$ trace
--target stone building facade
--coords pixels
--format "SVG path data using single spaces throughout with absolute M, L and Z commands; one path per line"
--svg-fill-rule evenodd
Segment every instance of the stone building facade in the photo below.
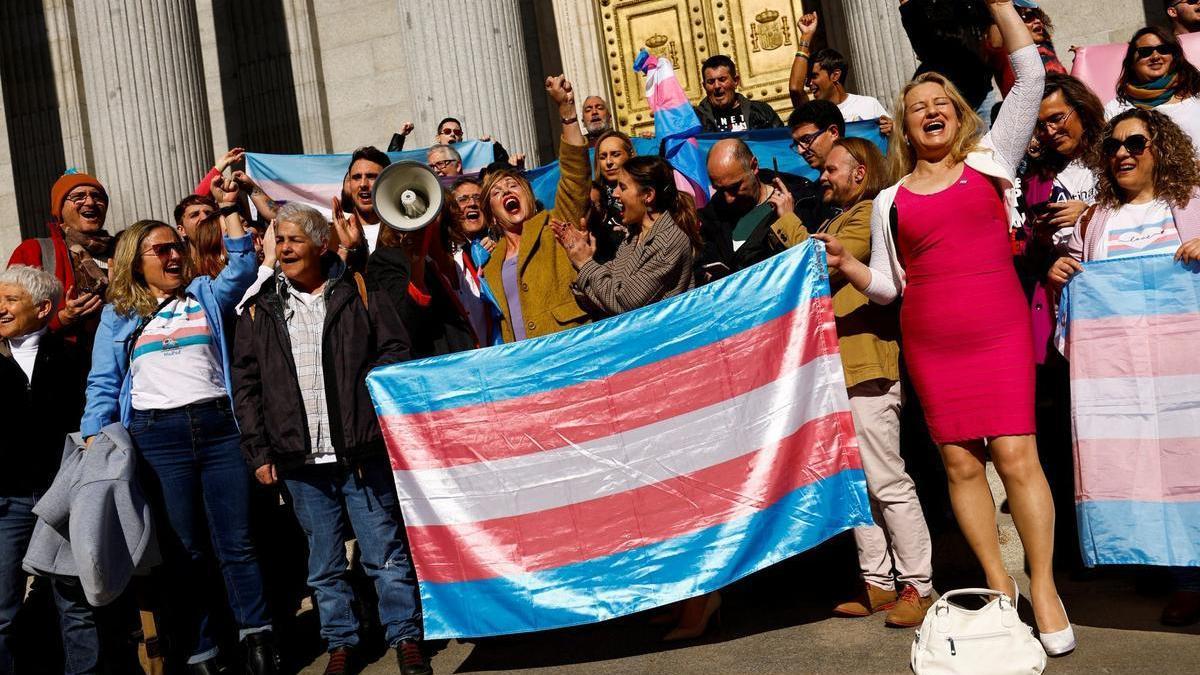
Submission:
M 429 144 L 437 121 L 449 114 L 462 118 L 468 136 L 490 135 L 535 163 L 553 158 L 555 122 L 540 88 L 544 75 L 566 72 L 582 97 L 594 93 L 607 97 L 624 129 L 639 128 L 640 83 L 622 65 L 644 43 L 674 50 L 690 91 L 699 92 L 695 66 L 709 54 L 727 50 L 749 62 L 749 92 L 783 109 L 788 104 L 778 73 L 792 51 L 787 16 L 816 7 L 821 11 L 826 42 L 844 51 L 854 64 L 853 89 L 889 101 L 915 65 L 896 12 L 896 0 L 277 0 L 7 0 L 0 4 L 0 118 L 0 251 L 7 255 L 22 237 L 44 234 L 50 184 L 69 166 L 96 174 L 111 191 L 110 228 L 116 230 L 140 218 L 170 219 L 170 210 L 226 148 L 239 145 L 259 152 L 300 153 L 348 152 L 364 144 L 383 146 L 406 119 L 415 122 L 411 148 Z M 1065 61 L 1069 45 L 1121 41 L 1148 20 L 1162 20 L 1160 0 L 1041 0 L 1057 26 L 1056 43 Z

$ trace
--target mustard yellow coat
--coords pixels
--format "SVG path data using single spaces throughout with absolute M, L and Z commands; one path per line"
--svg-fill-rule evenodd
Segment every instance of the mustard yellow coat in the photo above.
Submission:
M 874 304 L 847 282 L 839 270 L 830 269 L 830 282 L 842 361 L 847 388 L 874 379 L 899 380 L 899 331 L 898 302 L 887 305 Z M 829 222 L 822 231 L 838 239 L 848 254 L 867 264 L 871 254 L 871 201 L 861 201 Z M 788 248 L 808 239 L 807 231 L 795 215 L 789 214 L 772 225 L 773 232 Z
M 563 249 L 556 241 L 549 223 L 551 218 L 576 224 L 581 217 L 590 191 L 590 170 L 587 147 L 570 145 L 564 141 L 560 141 L 559 158 L 561 175 L 558 184 L 554 209 L 533 215 L 523 226 L 518 253 L 518 292 L 527 338 L 551 334 L 587 323 L 588 315 L 578 304 L 570 286 L 576 279 L 577 273 Z M 502 312 L 501 331 L 505 344 L 516 340 L 502 277 L 503 264 L 508 254 L 507 239 L 501 238 L 481 272 Z

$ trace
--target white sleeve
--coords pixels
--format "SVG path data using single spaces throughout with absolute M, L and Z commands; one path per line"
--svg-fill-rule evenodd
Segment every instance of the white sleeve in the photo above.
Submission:
M 871 281 L 863 292 L 872 302 L 886 305 L 894 301 L 900 295 L 895 281 L 896 275 L 892 267 L 892 260 L 885 239 L 888 234 L 886 230 L 890 227 L 890 213 L 883 213 L 880 200 L 876 200 L 872 205 L 871 224 L 871 254 L 869 265 L 871 272 Z
M 1013 86 L 1003 103 L 995 124 L 989 134 L 990 142 L 1003 165 L 1007 168 L 1009 175 L 1014 175 L 1020 162 L 1025 155 L 1037 121 L 1044 89 L 1045 69 L 1036 46 L 1031 44 L 1012 53 L 1009 57 L 1016 78 Z
M 877 98 L 869 97 L 873 108 L 872 117 L 878 118 L 881 117 L 888 117 L 891 115 Z
M 274 271 L 271 267 L 259 266 L 257 270 L 257 276 L 255 280 L 247 289 L 235 309 L 237 315 L 241 315 L 244 307 L 248 300 L 258 293 L 265 281 L 270 278 Z

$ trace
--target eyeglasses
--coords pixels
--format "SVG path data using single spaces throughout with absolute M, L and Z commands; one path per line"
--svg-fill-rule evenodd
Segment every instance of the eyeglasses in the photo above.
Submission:
M 455 197 L 456 204 L 465 205 L 473 202 L 478 204 L 482 203 L 482 194 L 469 194 L 467 195 L 459 195 Z
M 793 140 L 792 147 L 797 153 L 801 153 L 809 148 L 815 140 L 828 131 L 832 127 L 827 127 L 818 131 L 810 133 Z
M 445 128 L 440 131 L 440 135 L 445 135 L 457 137 L 462 137 L 464 132 L 460 129 Z
M 185 255 L 186 250 L 183 243 L 179 242 L 168 242 L 164 243 L 152 244 L 147 250 L 142 253 L 143 256 L 154 255 L 158 257 L 161 261 L 166 261 L 170 259 L 172 252 L 178 253 L 181 256 Z
M 1200 5 L 1200 0 L 1179 0 L 1171 4 L 1170 7 L 1176 7 L 1180 5 L 1185 4 L 1191 6 L 1195 6 Z
M 1110 158 L 1114 158 L 1123 146 L 1131 156 L 1139 156 L 1144 153 L 1151 141 L 1145 135 L 1139 134 L 1132 134 L 1124 139 L 1120 139 L 1109 137 L 1102 142 L 1101 149 L 1104 156 Z
M 65 199 L 75 205 L 83 205 L 90 197 L 94 202 L 101 203 L 107 203 L 107 197 L 104 193 L 97 191 L 88 191 L 81 193 L 73 193 L 68 195 Z
M 1031 8 L 1017 8 L 1017 11 L 1020 17 L 1024 22 L 1028 22 L 1036 18 L 1040 18 L 1035 10 Z M 1200 2 L 1200 0 L 1195 1 Z
M 1166 43 L 1149 46 L 1143 46 L 1135 48 L 1135 52 L 1138 60 L 1143 60 L 1148 58 L 1156 52 L 1161 55 L 1166 56 L 1174 56 L 1176 53 L 1176 46 Z M 1200 0 L 1196 1 L 1200 4 Z
M 1036 124 L 1036 128 L 1039 132 L 1049 134 L 1063 128 L 1066 123 L 1076 111 L 1073 107 L 1067 113 L 1058 113 L 1045 120 L 1039 120 Z
M 445 169 L 455 163 L 459 161 L 454 159 L 446 159 L 435 162 L 430 163 L 429 166 L 434 169 L 440 171 Z

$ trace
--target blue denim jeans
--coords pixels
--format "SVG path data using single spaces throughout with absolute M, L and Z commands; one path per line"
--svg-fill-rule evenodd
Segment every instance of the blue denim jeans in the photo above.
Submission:
M 240 437 L 227 398 L 168 410 L 134 411 L 129 431 L 148 472 L 146 487 L 156 505 L 157 531 L 164 553 L 170 584 L 171 615 L 177 620 L 174 631 L 188 651 L 190 664 L 216 656 L 217 648 L 209 623 L 209 599 L 204 592 L 207 552 L 211 546 L 223 576 L 228 601 L 241 636 L 270 629 L 270 619 L 265 602 L 261 574 L 251 539 L 249 518 L 250 474 L 239 446 Z
M 36 522 L 36 516 L 31 512 L 37 498 L 31 497 L 0 497 L 0 674 L 15 673 L 12 653 L 13 623 L 25 597 L 27 574 L 20 568 Z M 61 628 L 64 657 L 62 672 L 73 675 L 99 672 L 99 640 L 93 610 L 86 601 L 78 578 L 54 576 L 49 580 L 57 608 Z M 31 665 L 27 662 L 22 670 L 28 669 Z
M 357 646 L 359 625 L 352 608 L 354 596 L 350 583 L 344 542 L 353 537 L 357 538 L 363 568 L 374 583 L 379 599 L 378 611 L 388 644 L 394 646 L 403 638 L 419 639 L 421 635 L 418 592 L 390 466 L 385 458 L 365 462 L 353 471 L 336 464 L 308 466 L 289 471 L 282 478 L 291 498 L 298 522 L 305 533 L 309 545 L 308 582 L 315 594 L 321 625 L 321 634 L 330 649 Z

